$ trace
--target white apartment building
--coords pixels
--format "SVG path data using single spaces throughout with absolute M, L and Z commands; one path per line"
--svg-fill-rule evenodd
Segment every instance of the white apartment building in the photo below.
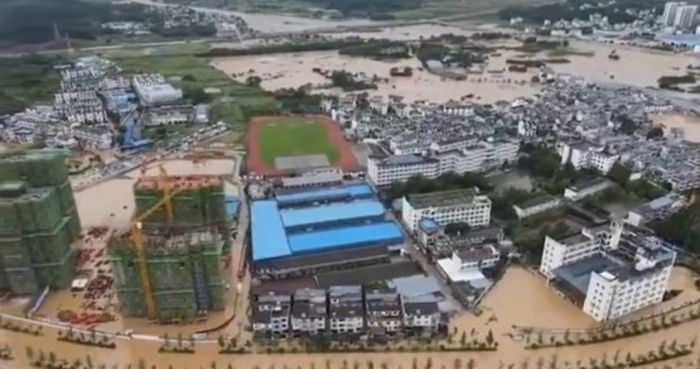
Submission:
M 419 222 L 423 219 L 431 219 L 443 225 L 462 222 L 467 223 L 472 227 L 485 226 L 490 223 L 491 209 L 491 202 L 487 195 L 478 195 L 478 189 L 467 189 L 443 191 L 424 194 L 412 194 L 402 199 L 402 220 L 411 232 L 417 231 Z
M 685 5 L 685 2 L 681 3 L 677 2 L 666 2 L 664 7 L 664 11 L 662 15 L 661 20 L 662 25 L 670 27 L 674 25 L 676 18 L 676 16 L 679 5 Z
M 427 333 L 438 331 L 441 320 L 441 314 L 436 301 L 426 301 L 420 298 L 412 299 L 404 297 L 402 302 L 403 324 L 405 329 L 408 330 Z
M 562 203 L 560 198 L 545 194 L 545 195 L 540 196 L 512 206 L 516 214 L 520 219 L 528 217 L 557 207 Z
M 436 178 L 439 173 L 439 161 L 434 159 L 415 154 L 409 154 L 405 155 L 396 155 L 385 158 L 368 158 L 367 165 L 367 176 L 375 185 L 380 186 L 388 185 L 394 182 L 402 182 L 408 180 L 411 176 L 421 175 L 427 178 Z
M 606 174 L 609 172 L 615 163 L 619 159 L 619 155 L 615 155 L 605 152 L 605 148 L 592 145 L 586 142 L 581 142 L 573 144 L 565 144 L 560 147 L 560 154 L 562 159 L 561 164 L 564 165 L 569 162 L 578 170 L 583 168 L 594 169 L 601 173 Z
M 113 135 L 109 127 L 78 127 L 71 129 L 72 136 L 83 146 L 87 148 L 101 150 L 105 150 L 111 148 L 113 141 Z
M 695 24 L 698 9 L 698 5 L 681 5 L 677 8 L 673 25 L 681 29 L 691 29 Z
M 662 301 L 668 283 L 675 258 L 675 252 L 664 246 L 658 238 L 634 233 L 624 229 L 621 223 L 613 222 L 609 228 L 588 229 L 577 235 L 558 240 L 547 237 L 543 254 L 540 270 L 548 279 L 548 284 L 555 287 L 558 291 L 579 306 L 596 321 L 604 321 L 613 320 L 638 310 Z
M 476 142 L 470 139 L 466 139 L 453 142 L 437 143 L 430 144 L 431 151 L 425 154 L 418 154 L 426 149 L 423 145 L 412 145 L 410 150 L 403 146 L 396 146 L 395 152 L 407 153 L 383 158 L 368 158 L 368 177 L 378 186 L 387 185 L 397 181 L 405 181 L 413 176 L 421 175 L 427 178 L 435 178 L 443 173 L 453 172 L 460 174 L 467 172 L 483 172 L 517 160 L 519 141 L 502 139 Z

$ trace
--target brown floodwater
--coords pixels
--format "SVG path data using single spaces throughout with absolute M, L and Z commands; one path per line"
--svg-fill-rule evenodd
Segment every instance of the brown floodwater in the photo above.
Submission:
M 217 344 L 198 345 L 196 355 L 158 353 L 158 342 L 117 340 L 118 347 L 114 350 L 86 347 L 57 341 L 53 331 L 49 329 L 43 337 L 34 337 L 0 330 L 0 343 L 8 343 L 14 348 L 18 367 L 25 367 L 24 347 L 31 344 L 36 350 L 53 351 L 71 360 L 91 355 L 94 361 L 107 363 L 109 368 L 113 363 L 137 365 L 142 358 L 149 369 L 154 364 L 159 368 L 209 368 L 214 360 L 219 368 L 231 363 L 237 368 L 300 368 L 309 369 L 313 365 L 318 368 L 342 369 L 344 360 L 350 367 L 356 362 L 364 369 L 370 359 L 375 368 L 384 363 L 390 368 L 410 369 L 415 358 L 421 368 L 430 357 L 435 368 L 454 368 L 456 358 L 465 363 L 471 358 L 475 359 L 478 368 L 495 368 L 501 363 L 519 363 L 527 359 L 533 365 L 540 357 L 548 361 L 556 353 L 559 362 L 580 360 L 587 362 L 589 357 L 600 357 L 605 354 L 612 356 L 616 350 L 621 350 L 623 358 L 627 350 L 638 352 L 655 349 L 661 341 L 677 339 L 679 343 L 687 342 L 700 331 L 700 322 L 696 321 L 642 336 L 602 344 L 531 351 L 524 350 L 521 343 L 510 338 L 507 334 L 512 332 L 512 324 L 549 327 L 587 327 L 593 325 L 592 321 L 576 308 L 546 288 L 541 277 L 518 267 L 511 267 L 483 303 L 484 313 L 477 317 L 466 313 L 453 321 L 453 326 L 459 331 L 469 332 L 472 328 L 483 334 L 490 328 L 499 342 L 498 352 L 476 353 L 405 353 L 344 354 L 226 355 L 217 354 Z M 700 294 L 693 285 L 693 273 L 681 268 L 675 268 L 670 287 L 684 290 L 680 297 L 669 302 L 669 306 L 697 298 Z
M 686 141 L 698 143 L 700 142 L 700 117 L 693 115 L 678 113 L 672 113 L 670 114 L 659 114 L 653 117 L 654 124 L 663 126 L 666 134 L 668 134 L 671 128 L 681 128 L 684 132 L 684 137 Z

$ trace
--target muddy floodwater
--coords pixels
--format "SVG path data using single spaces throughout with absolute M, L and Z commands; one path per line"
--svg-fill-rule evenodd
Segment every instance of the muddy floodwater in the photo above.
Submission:
M 381 78 L 388 78 L 387 82 L 379 82 L 377 90 L 365 90 L 371 95 L 400 95 L 410 102 L 420 100 L 441 103 L 452 101 L 471 101 L 488 103 L 500 100 L 508 100 L 531 96 L 539 90 L 540 85 L 530 83 L 531 78 L 541 72 L 538 68 L 529 68 L 526 73 L 507 72 L 507 59 L 544 59 L 553 57 L 547 52 L 525 54 L 511 50 L 502 50 L 491 54 L 482 71 L 466 74 L 466 80 L 453 80 L 424 70 L 417 58 L 387 61 L 340 55 L 335 51 L 327 51 L 214 58 L 211 64 L 242 82 L 254 75 L 262 78 L 261 87 L 272 91 L 283 88 L 297 88 L 308 84 L 314 91 L 342 95 L 342 90 L 330 87 L 330 81 L 311 69 L 318 68 L 325 70 L 345 70 L 352 73 L 361 73 L 370 78 L 375 75 Z M 555 57 L 568 59 L 569 63 L 548 64 L 547 68 L 553 72 L 580 76 L 588 81 L 602 83 L 617 83 L 641 87 L 655 87 L 659 77 L 666 75 L 684 75 L 686 67 L 691 64 L 700 63 L 700 59 L 690 55 L 667 53 L 638 48 L 613 46 L 604 44 L 574 41 L 570 48 L 576 54 L 560 55 Z M 415 37 L 412 27 L 406 27 L 401 31 L 390 31 L 384 28 L 377 36 L 397 39 Z M 390 77 L 390 68 L 408 66 L 414 69 L 413 77 Z M 611 60 L 607 57 L 613 50 L 620 56 L 620 60 Z M 435 27 L 440 30 L 442 26 L 423 25 L 414 27 Z M 397 37 L 388 37 L 393 34 Z
M 498 74 L 470 75 L 466 81 L 457 81 L 424 71 L 418 59 L 411 59 L 392 61 L 383 61 L 339 55 L 336 51 L 321 51 L 323 52 L 292 53 L 256 56 L 215 58 L 212 64 L 229 75 L 244 72 L 235 79 L 242 82 L 252 74 L 262 77 L 261 87 L 272 91 L 283 88 L 296 88 L 311 83 L 316 91 L 337 94 L 343 94 L 339 89 L 328 88 L 329 80 L 312 71 L 313 67 L 328 70 L 344 70 L 354 73 L 364 73 L 370 76 L 376 75 L 381 78 L 388 78 L 388 82 L 378 83 L 378 90 L 366 90 L 371 96 L 379 95 L 383 96 L 396 95 L 403 96 L 406 101 L 424 100 L 442 103 L 452 100 L 459 101 L 465 96 L 471 94 L 474 101 L 493 102 L 499 100 L 509 100 L 531 95 L 537 91 L 539 87 L 529 84 L 531 74 L 502 73 L 506 66 L 504 57 L 490 59 L 488 69 L 498 70 Z M 413 77 L 390 77 L 390 68 L 408 66 L 413 68 Z
M 653 118 L 655 124 L 662 126 L 664 128 L 665 134 L 669 134 L 671 128 L 677 128 L 683 130 L 685 140 L 691 142 L 700 143 L 700 117 L 688 114 L 675 113 L 673 114 L 659 114 Z
M 343 369 L 357 364 L 359 368 L 368 369 L 368 360 L 376 368 L 383 364 L 390 369 L 407 369 L 413 367 L 413 361 L 417 360 L 420 368 L 430 358 L 436 368 L 453 368 L 457 359 L 465 363 L 470 359 L 475 359 L 476 368 L 491 369 L 498 367 L 500 363 L 520 363 L 526 360 L 533 363 L 542 358 L 549 362 L 555 353 L 559 362 L 581 360 L 586 363 L 590 357 L 600 358 L 604 354 L 611 356 L 618 350 L 622 351 L 622 358 L 627 351 L 640 352 L 655 349 L 661 341 L 677 339 L 679 343 L 687 342 L 700 331 L 700 321 L 696 321 L 641 336 L 599 344 L 532 351 L 524 350 L 523 343 L 511 337 L 514 325 L 556 328 L 584 328 L 593 326 L 594 322 L 574 306 L 547 288 L 542 277 L 533 272 L 517 267 L 511 267 L 482 304 L 483 311 L 478 317 L 467 313 L 454 318 L 450 330 L 460 335 L 473 329 L 481 333 L 491 330 L 499 344 L 498 352 L 470 353 L 388 353 L 318 354 L 220 355 L 216 343 L 197 345 L 196 355 L 158 353 L 159 343 L 150 341 L 134 340 L 117 340 L 117 349 L 111 350 L 81 346 L 57 341 L 54 330 L 45 329 L 45 336 L 36 337 L 0 330 L 0 343 L 7 343 L 14 347 L 17 358 L 14 363 L 16 367 L 26 367 L 25 348 L 29 344 L 36 350 L 53 351 L 72 361 L 77 358 L 85 361 L 86 355 L 90 355 L 94 362 L 105 363 L 110 367 L 118 362 L 123 369 L 128 363 L 138 368 L 141 359 L 148 369 L 154 365 L 159 368 L 209 368 L 214 361 L 219 368 L 225 368 L 230 362 L 236 368 L 301 368 L 305 369 L 320 368 Z M 670 288 L 683 290 L 681 295 L 649 310 L 659 310 L 697 299 L 700 295 L 693 285 L 694 275 L 686 269 L 676 268 L 673 273 Z M 167 331 L 172 332 L 177 329 L 168 326 Z

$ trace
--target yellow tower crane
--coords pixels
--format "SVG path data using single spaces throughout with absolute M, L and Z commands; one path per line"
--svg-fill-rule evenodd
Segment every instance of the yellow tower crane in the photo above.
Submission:
M 160 174 L 159 186 L 163 191 L 164 195 L 156 204 L 141 214 L 134 217 L 131 223 L 131 228 L 130 237 L 133 244 L 136 247 L 139 258 L 139 266 L 146 304 L 148 317 L 150 319 L 155 319 L 156 311 L 156 306 L 151 284 L 150 275 L 147 259 L 146 242 L 142 230 L 142 222 L 162 207 L 165 207 L 168 225 L 171 225 L 173 220 L 173 207 L 172 200 L 178 193 L 182 192 L 185 188 L 170 188 L 169 176 L 162 165 L 159 166 Z

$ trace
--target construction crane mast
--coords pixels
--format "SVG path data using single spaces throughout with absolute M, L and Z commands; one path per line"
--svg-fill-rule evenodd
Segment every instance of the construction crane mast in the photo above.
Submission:
M 162 189 L 164 194 L 160 201 L 147 210 L 133 218 L 131 225 L 130 238 L 137 251 L 139 258 L 139 266 L 146 304 L 148 317 L 150 319 L 155 319 L 156 313 L 156 306 L 150 278 L 150 271 L 148 266 L 147 257 L 146 242 L 142 230 L 142 222 L 163 207 L 165 208 L 168 225 L 172 225 L 174 214 L 172 200 L 176 195 L 184 190 L 184 188 L 170 188 L 170 181 L 167 173 L 164 167 L 159 165 L 160 175 L 159 187 Z

